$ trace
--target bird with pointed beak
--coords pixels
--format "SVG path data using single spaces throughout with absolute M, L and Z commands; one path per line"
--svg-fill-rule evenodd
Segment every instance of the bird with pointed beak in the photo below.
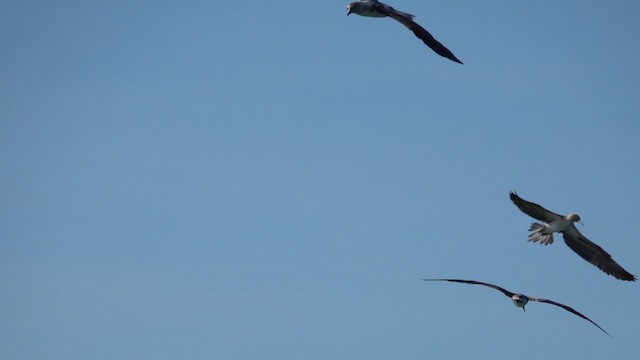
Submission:
M 392 7 L 376 0 L 362 0 L 350 3 L 347 7 L 348 11 L 347 16 L 353 13 L 361 16 L 379 18 L 390 17 L 399 22 L 413 32 L 415 36 L 422 40 L 425 44 L 438 54 L 455 62 L 462 64 L 462 62 L 448 49 L 444 45 L 438 41 L 425 29 L 417 23 L 413 21 L 414 15 L 396 10 Z
M 553 233 L 557 232 L 561 233 L 566 244 L 570 248 L 585 260 L 594 265 L 607 274 L 624 281 L 636 281 L 636 277 L 621 266 L 602 248 L 588 239 L 575 227 L 574 223 L 582 223 L 580 216 L 573 213 L 566 215 L 561 215 L 553 212 L 535 203 L 524 200 L 513 191 L 509 195 L 512 202 L 524 213 L 545 223 L 532 223 L 529 229 L 531 231 L 528 241 L 548 245 L 554 243 Z

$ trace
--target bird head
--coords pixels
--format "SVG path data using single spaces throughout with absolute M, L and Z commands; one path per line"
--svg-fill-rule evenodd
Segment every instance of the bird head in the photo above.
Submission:
M 572 214 L 567 215 L 567 220 L 571 222 L 577 222 L 583 225 L 582 221 L 581 220 L 580 216 L 574 213 L 570 213 Z
M 353 12 L 353 8 L 354 4 L 352 3 L 347 6 L 348 13 L 347 11 L 347 16 L 348 16 Z

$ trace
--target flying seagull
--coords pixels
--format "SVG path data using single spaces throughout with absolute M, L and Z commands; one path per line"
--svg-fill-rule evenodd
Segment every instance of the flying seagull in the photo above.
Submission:
M 606 334 L 610 336 L 605 330 L 589 318 L 568 306 L 548 299 L 530 297 L 520 293 L 514 293 L 496 285 L 478 281 L 471 280 L 451 279 L 421 279 L 425 281 L 445 281 L 478 285 L 483 285 L 497 290 L 501 292 L 512 299 L 513 303 L 518 307 L 521 307 L 525 312 L 525 307 L 529 301 L 533 301 L 538 302 L 551 304 L 563 308 L 568 311 L 592 323 Z
M 413 21 L 414 15 L 396 10 L 392 7 L 376 0 L 362 0 L 350 3 L 347 7 L 348 11 L 347 15 L 354 13 L 362 16 L 383 18 L 381 17 L 390 17 L 398 21 L 410 30 L 429 47 L 438 54 L 460 64 L 463 64 L 455 55 L 442 44 L 435 39 L 430 33 L 418 24 Z
M 536 219 L 544 222 L 546 224 L 532 223 L 530 229 L 531 233 L 528 240 L 532 242 L 539 242 L 544 245 L 548 245 L 553 243 L 553 232 L 561 232 L 565 242 L 570 248 L 584 259 L 596 266 L 604 272 L 620 280 L 635 281 L 636 277 L 624 269 L 617 263 L 612 258 L 605 250 L 582 235 L 574 225 L 574 222 L 582 223 L 579 215 L 572 213 L 565 216 L 557 214 L 548 210 L 537 204 L 525 200 L 521 198 L 514 192 L 510 192 L 510 198 L 515 205 L 524 213 Z

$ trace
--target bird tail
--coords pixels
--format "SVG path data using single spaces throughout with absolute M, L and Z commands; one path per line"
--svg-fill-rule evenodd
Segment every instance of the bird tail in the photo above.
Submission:
M 539 223 L 532 223 L 530 229 L 531 233 L 529 236 L 528 241 L 533 242 L 539 242 L 543 245 L 547 245 L 552 244 L 554 240 L 553 233 L 547 234 L 543 232 L 548 228 L 544 225 Z

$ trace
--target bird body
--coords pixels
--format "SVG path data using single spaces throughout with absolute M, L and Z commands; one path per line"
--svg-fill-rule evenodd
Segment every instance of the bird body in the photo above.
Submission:
M 415 36 L 422 40 L 425 44 L 438 54 L 455 62 L 462 64 L 462 62 L 448 49 L 431 35 L 428 31 L 418 24 L 413 21 L 414 15 L 405 12 L 399 11 L 390 6 L 376 0 L 362 0 L 350 3 L 347 7 L 348 11 L 347 15 L 354 13 L 361 16 L 379 18 L 390 17 L 399 22 L 413 32 Z
M 486 286 L 497 290 L 501 292 L 505 295 L 511 298 L 516 307 L 521 307 L 524 311 L 526 305 L 531 301 L 551 304 L 564 309 L 590 322 L 606 334 L 610 336 L 605 330 L 596 323 L 581 313 L 568 306 L 548 299 L 531 297 L 520 293 L 514 293 L 499 286 L 481 281 L 457 279 L 421 279 L 425 281 L 444 281 L 461 283 Z
M 575 252 L 584 259 L 594 265 L 607 274 L 613 276 L 618 279 L 628 281 L 635 281 L 636 277 L 614 261 L 610 254 L 596 244 L 592 242 L 579 232 L 574 223 L 582 223 L 580 216 L 574 213 L 571 213 L 565 216 L 554 213 L 537 204 L 525 200 L 521 198 L 514 192 L 510 192 L 510 198 L 515 205 L 524 213 L 538 220 L 544 222 L 544 224 L 534 222 L 529 229 L 531 231 L 528 241 L 535 242 L 539 242 L 544 245 L 548 245 L 553 243 L 553 233 L 557 232 L 561 233 L 566 244 Z
M 529 297 L 523 294 L 515 294 L 511 296 L 511 298 L 514 304 L 518 307 L 521 307 L 525 312 L 525 307 L 529 301 Z
M 559 232 L 561 233 L 571 228 L 574 222 L 581 222 L 580 217 L 576 214 L 570 214 L 564 217 L 560 215 L 547 224 L 533 223 L 530 228 L 531 233 L 529 237 L 529 241 L 534 242 L 540 241 L 541 244 L 546 245 L 552 244 L 554 240 L 553 235 L 554 232 Z

